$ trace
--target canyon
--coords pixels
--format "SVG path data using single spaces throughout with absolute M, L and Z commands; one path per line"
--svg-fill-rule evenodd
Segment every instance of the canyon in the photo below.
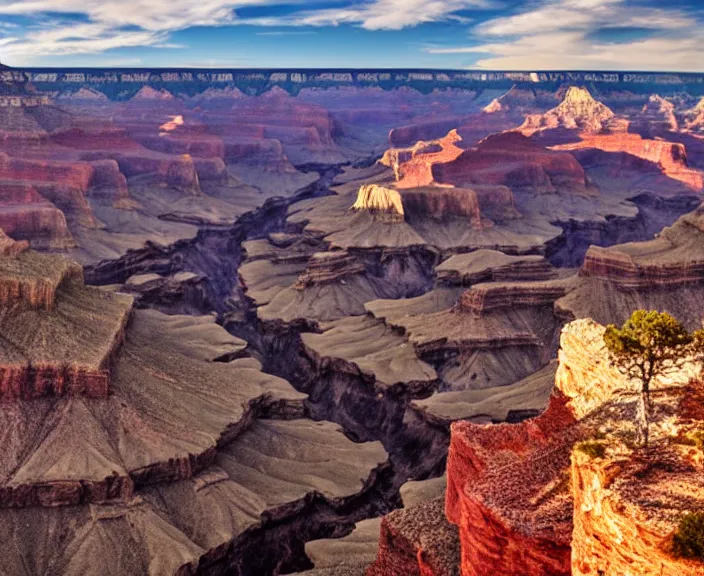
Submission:
M 0 421 L 7 444 L 0 462 L 0 521 L 6 569 L 25 576 L 71 574 L 390 576 L 629 574 L 699 574 L 702 563 L 675 558 L 668 547 L 680 516 L 701 507 L 702 454 L 696 445 L 678 442 L 703 426 L 698 365 L 687 365 L 657 396 L 650 458 L 633 445 L 633 385 L 610 366 L 603 345 L 603 325 L 623 322 L 635 308 L 667 310 L 694 331 L 704 318 L 704 208 L 704 149 L 697 133 L 701 78 L 634 74 L 314 71 L 74 71 L 2 70 L 8 102 L 0 107 Z M 579 447 L 596 441 L 604 454 L 594 458 Z

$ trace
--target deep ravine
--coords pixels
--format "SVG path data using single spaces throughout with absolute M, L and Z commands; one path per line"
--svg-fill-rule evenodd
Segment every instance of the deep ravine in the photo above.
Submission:
M 287 207 L 299 200 L 326 195 L 341 166 L 308 166 L 304 169 L 319 171 L 320 179 L 289 198 L 270 198 L 261 207 L 243 215 L 229 228 L 201 228 L 196 237 L 164 247 L 151 243 L 116 260 L 102 262 L 85 268 L 86 283 L 97 285 L 122 284 L 135 274 L 155 273 L 166 276 L 185 271 L 196 274 L 190 285 L 175 291 L 168 284 L 158 285 L 138 297 L 138 305 L 175 313 L 217 313 L 219 322 L 231 333 L 249 341 L 247 353 L 260 359 L 266 371 L 285 378 L 298 390 L 310 395 L 305 408 L 309 418 L 336 422 L 353 441 L 381 441 L 389 455 L 389 461 L 373 472 L 361 492 L 342 501 L 331 502 L 316 493 L 303 500 L 266 513 L 260 525 L 238 536 L 218 563 L 203 568 L 202 573 L 265 576 L 296 571 L 311 567 L 303 551 L 305 541 L 347 534 L 358 520 L 386 513 L 401 505 L 398 490 L 405 481 L 436 477 L 444 472 L 450 430 L 425 420 L 410 406 L 411 400 L 430 395 L 436 386 L 419 387 L 398 385 L 384 390 L 376 389 L 374 380 L 340 359 L 310 359 L 302 349 L 300 333 L 317 329 L 314 323 L 299 321 L 291 323 L 260 321 L 238 278 L 238 270 L 245 256 L 241 243 L 286 230 Z M 651 197 L 637 199 L 639 213 L 631 222 L 611 221 L 602 224 L 562 222 L 564 233 L 546 246 L 546 254 L 554 265 L 578 267 L 590 242 L 605 245 L 648 238 L 692 207 L 688 201 L 662 201 Z M 428 277 L 432 280 L 434 263 L 427 258 Z

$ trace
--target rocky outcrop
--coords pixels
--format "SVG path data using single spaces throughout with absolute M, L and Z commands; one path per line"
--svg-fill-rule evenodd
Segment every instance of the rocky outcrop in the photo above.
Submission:
M 3 245 L 9 248 L 9 252 L 0 264 L 2 269 L 0 306 L 9 307 L 20 305 L 33 309 L 39 309 L 50 310 L 54 309 L 57 290 L 66 282 L 77 281 L 82 282 L 82 268 L 77 264 L 67 259 L 46 256 L 33 252 L 26 252 L 22 248 L 26 243 L 11 242 L 3 233 Z
M 555 108 L 542 115 L 529 116 L 520 130 L 525 134 L 531 134 L 539 130 L 562 128 L 591 133 L 597 133 L 606 129 L 615 115 L 608 107 L 593 98 L 586 88 L 573 86 L 568 89 L 562 102 Z
M 550 404 L 544 414 L 520 424 L 485 426 L 463 422 L 453 423 L 448 461 L 447 517 L 458 526 L 462 548 L 462 576 L 495 573 L 499 575 L 616 574 L 676 574 L 679 567 L 686 574 L 698 573 L 702 566 L 672 558 L 668 542 L 678 520 L 687 510 L 698 509 L 702 484 L 701 457 L 692 458 L 691 447 L 678 447 L 678 439 L 699 426 L 702 410 L 690 410 L 701 394 L 701 384 L 690 384 L 701 368 L 694 362 L 656 382 L 651 420 L 652 444 L 647 459 L 631 441 L 635 433 L 633 408 L 634 386 L 609 363 L 603 341 L 604 327 L 588 319 L 568 324 L 562 331 L 559 365 Z
M 124 339 L 125 329 L 132 310 L 132 298 L 118 295 L 104 294 L 84 287 L 81 267 L 67 259 L 41 255 L 34 252 L 24 252 L 13 258 L 3 258 L 0 264 L 0 316 L 2 320 L 4 345 L 0 353 L 0 397 L 2 401 L 33 400 L 47 396 L 85 396 L 93 398 L 106 397 L 109 392 L 109 369 Z M 77 331 L 75 326 L 88 316 L 94 324 L 89 330 Z
M 554 283 L 525 282 L 519 283 L 507 283 L 496 282 L 485 284 L 478 284 L 463 293 L 458 302 L 458 307 L 463 311 L 480 315 L 487 312 L 502 309 L 511 308 L 515 306 L 551 306 L 558 299 L 566 294 L 568 288 L 566 284 Z
M 457 529 L 446 521 L 443 512 L 443 498 L 432 501 L 393 512 L 382 519 L 379 545 L 380 549 L 377 560 L 366 572 L 366 576 L 387 576 L 393 574 L 406 574 L 410 576 L 458 576 L 459 552 Z
M 434 164 L 432 170 L 434 181 L 444 184 L 470 187 L 475 184 L 506 186 L 515 192 L 548 193 L 573 193 L 590 195 L 595 193 L 594 187 L 590 184 L 581 165 L 572 154 L 550 150 L 542 147 L 519 133 L 515 132 L 491 136 L 482 141 L 476 149 L 466 150 L 453 161 Z
M 583 135 L 578 143 L 559 145 L 555 149 L 575 152 L 584 166 L 606 168 L 612 177 L 618 177 L 631 171 L 636 171 L 639 175 L 650 172 L 661 173 L 674 180 L 681 182 L 696 192 L 704 190 L 704 172 L 690 167 L 688 162 L 686 149 L 683 144 L 670 142 L 660 139 L 653 140 L 645 139 L 638 134 L 619 133 L 618 134 Z
M 668 132 L 676 132 L 680 129 L 676 114 L 675 105 L 671 102 L 657 95 L 651 95 L 648 101 L 643 107 L 642 111 L 634 120 L 631 125 L 632 130 L 646 137 L 652 138 L 657 136 L 661 136 Z
M 486 282 L 533 281 L 549 280 L 555 278 L 555 271 L 543 256 L 510 256 L 498 251 L 490 250 L 478 250 L 467 254 L 453 255 L 436 267 L 437 280 L 440 284 L 469 286 Z
M 482 227 L 482 218 L 477 194 L 471 189 L 435 186 L 407 189 L 397 189 L 374 184 L 361 186 L 355 203 L 350 209 L 357 211 L 366 211 L 387 222 L 421 221 L 427 219 L 442 221 L 454 218 L 466 219 L 472 226 Z
M 392 147 L 405 147 L 410 146 L 419 141 L 424 141 L 436 139 L 447 133 L 463 123 L 461 117 L 454 116 L 447 118 L 437 118 L 430 119 L 410 125 L 404 126 L 400 126 L 391 130 L 389 134 L 389 142 Z
M 402 200 L 401 192 L 395 189 L 375 184 L 363 185 L 360 189 L 356 201 L 351 208 L 351 210 L 371 212 L 386 221 L 393 222 L 401 222 L 405 220 L 405 211 Z
M 432 142 L 418 142 L 414 147 L 405 149 L 392 149 L 387 152 L 380 162 L 393 168 L 397 183 L 397 187 L 405 189 L 431 185 L 435 183 L 432 168 L 436 163 L 449 162 L 455 159 L 463 152 L 458 145 L 462 140 L 456 131 L 452 130 L 444 137 Z
M 354 256 L 344 251 L 337 251 L 333 252 L 320 252 L 312 255 L 304 272 L 299 276 L 298 281 L 294 285 L 294 289 L 303 290 L 314 285 L 322 285 L 327 283 L 336 282 L 365 271 L 365 265 Z
M 570 575 L 571 505 L 567 477 L 562 478 L 561 472 L 569 463 L 569 450 L 556 437 L 573 435 L 577 421 L 561 396 L 552 397 L 549 407 L 543 415 L 523 423 L 485 426 L 461 422 L 452 425 L 451 442 L 448 457 L 448 486 L 446 496 L 446 511 L 449 521 L 458 526 L 461 544 L 461 576 L 482 576 L 491 572 L 501 576 Z
M 691 285 L 697 285 L 704 281 L 704 256 L 699 247 L 704 234 L 704 213 L 699 209 L 682 217 L 671 227 L 666 228 L 656 239 L 646 242 L 625 244 L 610 248 L 590 247 L 585 258 L 580 274 L 585 277 L 604 279 L 624 290 L 630 290 Z
M 97 160 L 90 163 L 94 171 L 94 174 L 88 196 L 108 199 L 112 201 L 114 206 L 120 208 L 130 208 L 136 205 L 130 198 L 127 180 L 125 176 L 120 171 L 118 163 L 114 160 L 107 159 L 105 160 Z
M 693 109 L 685 113 L 685 130 L 693 132 L 700 132 L 704 130 L 704 97 Z
M 704 572 L 704 562 L 673 557 L 671 539 L 680 518 L 692 510 L 700 510 L 704 503 L 704 477 L 701 452 L 676 445 L 661 446 L 645 460 L 635 458 L 627 452 L 620 454 L 611 453 L 602 458 L 593 458 L 578 450 L 572 453 L 571 481 L 574 498 L 574 528 L 572 540 L 572 576 L 583 576 L 598 574 L 605 576 L 660 574 L 664 576 L 695 576 Z
M 0 227 L 15 240 L 30 242 L 33 247 L 41 249 L 63 249 L 76 245 L 68 228 L 66 217 L 62 211 L 39 195 L 34 187 L 22 185 L 3 185 L 0 194 L 6 195 L 8 199 L 0 199 Z
M 10 238 L 0 229 L 0 256 L 12 258 L 16 257 L 19 254 L 27 249 L 29 245 L 27 241 L 18 242 Z

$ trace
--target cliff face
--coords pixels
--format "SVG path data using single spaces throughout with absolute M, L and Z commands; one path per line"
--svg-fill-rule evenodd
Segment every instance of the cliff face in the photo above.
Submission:
M 689 167 L 686 148 L 683 144 L 670 142 L 660 139 L 646 139 L 638 134 L 620 133 L 616 134 L 582 134 L 580 142 L 558 146 L 554 149 L 579 152 L 580 160 L 586 165 L 606 168 L 612 176 L 619 176 L 631 169 L 640 172 L 659 172 L 672 179 L 683 183 L 696 192 L 704 189 L 704 172 Z M 609 154 L 597 154 L 598 150 Z
M 434 164 L 432 168 L 434 180 L 440 183 L 458 186 L 470 186 L 474 184 L 497 185 L 505 185 L 515 191 L 522 191 L 534 193 L 569 193 L 592 194 L 596 191 L 588 182 L 583 168 L 571 154 L 549 150 L 540 146 L 519 133 L 515 132 L 491 136 L 482 141 L 476 149 L 467 150 L 451 162 Z
M 704 213 L 699 209 L 682 217 L 672 226 L 664 229 L 656 239 L 640 243 L 630 243 L 610 248 L 590 247 L 588 251 L 580 274 L 585 277 L 603 279 L 623 290 L 644 290 L 663 287 L 683 287 L 700 285 L 704 280 L 704 255 L 699 247 L 704 235 Z
M 365 576 L 384 576 L 403 574 L 410 576 L 456 576 L 459 562 L 459 550 L 457 544 L 457 529 L 446 521 L 442 513 L 443 501 L 442 498 L 391 513 L 382 520 L 379 545 L 380 549 L 376 562 L 366 571 Z
M 573 453 L 571 470 L 574 499 L 574 529 L 572 541 L 572 576 L 599 574 L 606 576 L 629 576 L 656 574 L 667 576 L 695 576 L 704 572 L 704 563 L 674 558 L 671 553 L 671 537 L 679 519 L 690 510 L 701 509 L 704 484 L 704 469 L 701 455 L 692 449 L 690 458 L 681 447 L 661 447 L 645 461 L 621 456 L 594 459 L 579 451 Z
M 370 212 L 382 220 L 391 222 L 420 221 L 427 219 L 441 221 L 456 218 L 466 219 L 472 226 L 481 227 L 482 218 L 478 196 L 472 189 L 435 186 L 431 186 L 409 189 L 397 189 L 374 184 L 361 186 L 352 210 Z M 484 200 L 488 206 L 492 203 L 493 197 Z
M 568 408 L 564 397 L 554 395 L 546 412 L 538 418 L 516 425 L 504 424 L 484 426 L 462 422 L 452 424 L 450 449 L 448 456 L 448 484 L 446 496 L 446 512 L 449 520 L 458 526 L 462 550 L 461 570 L 462 576 L 481 576 L 492 573 L 503 576 L 516 575 L 570 575 L 571 501 L 560 471 L 568 461 L 569 453 L 560 443 L 559 435 L 575 427 L 576 419 Z
M 656 382 L 655 405 L 651 418 L 651 448 L 647 457 L 627 440 L 634 435 L 632 385 L 609 364 L 603 342 L 604 328 L 590 320 L 580 320 L 564 327 L 554 391 L 547 410 L 538 417 L 519 424 L 485 426 L 464 422 L 453 423 L 448 461 L 447 518 L 458 526 L 462 550 L 461 571 L 463 575 L 605 574 L 611 576 L 650 574 L 699 574 L 703 565 L 673 558 L 669 542 L 679 517 L 701 506 L 703 459 L 700 450 L 679 439 L 701 426 L 702 409 L 691 410 L 702 396 L 701 384 L 690 382 L 700 369 L 694 362 Z M 580 448 L 585 440 L 602 445 L 602 456 L 593 456 Z
M 28 248 L 28 244 L 26 241 L 22 242 L 17 242 L 10 238 L 0 229 L 0 256 L 3 256 L 13 258 Z

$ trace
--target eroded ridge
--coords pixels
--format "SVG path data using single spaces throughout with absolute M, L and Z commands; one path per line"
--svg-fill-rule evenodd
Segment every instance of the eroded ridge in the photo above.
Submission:
M 132 312 L 132 297 L 109 293 L 84 286 L 81 266 L 67 259 L 57 256 L 42 255 L 33 251 L 12 249 L 10 253 L 0 257 L 0 396 L 3 401 L 30 400 L 48 396 L 58 397 L 83 395 L 94 398 L 107 396 L 110 390 L 110 368 L 124 341 L 125 329 Z
M 299 523 L 313 535 L 324 523 L 323 517 L 345 520 L 349 511 L 361 508 L 387 472 L 387 455 L 379 442 L 353 443 L 333 423 L 306 420 L 303 398 L 286 380 L 264 373 L 259 362 L 242 354 L 247 344 L 215 324 L 215 317 L 167 315 L 153 310 L 132 310 L 132 297 L 85 286 L 80 275 L 57 282 L 51 309 L 23 301 L 3 308 L 1 327 L 5 358 L 36 364 L 35 358 L 72 358 L 105 372 L 105 389 L 78 388 L 79 381 L 66 382 L 67 367 L 62 373 L 45 369 L 34 383 L 42 387 L 15 386 L 0 407 L 0 435 L 7 440 L 0 461 L 0 524 L 4 542 L 3 565 L 11 574 L 92 575 L 111 573 L 173 575 L 276 572 L 283 553 L 260 557 L 252 569 L 251 548 L 268 537 L 272 548 L 289 545 L 289 539 L 274 542 L 277 526 Z M 23 251 L 13 255 L 17 275 L 37 275 L 36 261 L 61 268 L 64 258 Z M 59 333 L 74 337 L 70 344 L 59 339 Z M 3 382 L 10 382 L 8 372 L 4 367 Z

